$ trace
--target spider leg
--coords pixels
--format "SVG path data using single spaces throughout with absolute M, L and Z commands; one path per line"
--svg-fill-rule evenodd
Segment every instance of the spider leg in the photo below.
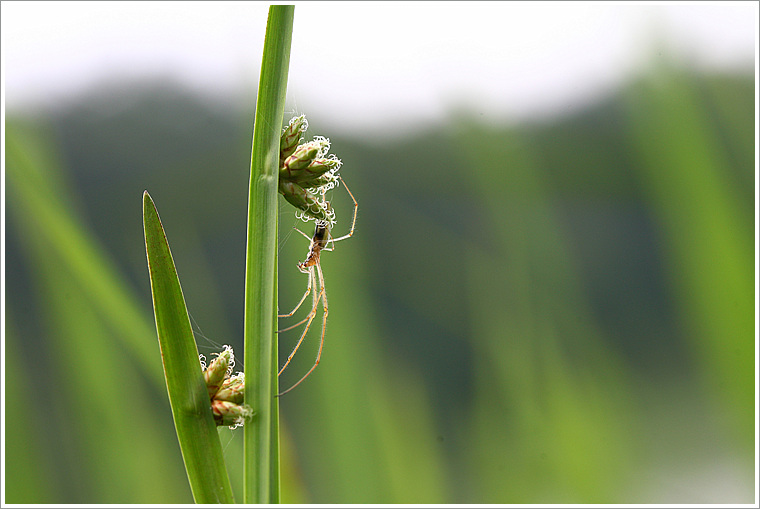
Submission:
M 324 279 L 320 264 L 318 262 L 316 266 L 318 277 L 318 281 L 321 287 L 320 293 L 324 311 L 320 343 L 317 355 L 314 364 L 302 378 L 288 389 L 278 394 L 277 398 L 291 391 L 308 377 L 317 367 L 320 361 L 323 348 L 326 329 L 326 325 L 328 314 L 328 303 L 324 283 Z
M 355 198 L 348 187 L 343 180 L 342 177 L 338 177 L 342 183 L 352 200 L 354 205 L 354 210 L 353 214 L 352 223 L 349 233 L 340 237 L 331 239 L 332 243 L 349 238 L 354 234 L 356 220 L 357 216 L 358 208 L 358 204 Z M 333 250 L 331 248 L 326 250 Z
M 278 376 L 282 373 L 289 364 L 305 338 L 310 328 L 312 322 L 316 315 L 317 308 L 321 295 L 324 295 L 324 290 L 322 287 L 318 295 L 316 291 L 317 285 L 313 285 L 313 292 L 314 304 L 307 318 L 296 324 L 278 332 L 289 330 L 299 325 L 304 322 L 308 322 L 303 331 L 299 339 L 282 368 L 278 371 Z M 315 277 L 313 268 L 310 268 L 310 279 Z
M 310 322 L 316 316 L 316 312 L 318 305 L 319 301 L 319 297 L 316 293 L 316 287 L 312 286 L 311 279 L 312 277 L 310 272 L 310 278 L 309 288 L 308 292 L 313 293 L 313 304 L 312 308 L 309 313 L 305 318 L 298 322 L 283 329 L 279 329 L 277 332 L 279 333 L 287 331 L 297 327 L 302 324 L 308 321 Z M 292 314 L 286 315 L 278 315 L 278 317 L 289 316 L 293 315 Z M 302 303 L 308 293 L 301 300 Z M 312 292 L 312 288 L 315 290 Z M 300 302 L 298 307 L 300 307 Z M 307 328 L 308 331 L 308 325 Z
M 311 237 L 299 229 L 295 226 L 293 226 L 293 229 L 300 233 L 302 235 L 306 238 L 311 241 Z
M 298 303 L 293 309 L 292 311 L 286 314 L 277 314 L 278 318 L 283 318 L 292 316 L 296 313 L 303 303 L 308 295 L 312 292 L 312 281 L 313 277 L 310 271 L 309 274 L 307 286 L 307 289 Z M 282 330 L 278 331 L 279 332 L 285 331 L 297 326 L 307 320 L 304 320 L 292 326 Z

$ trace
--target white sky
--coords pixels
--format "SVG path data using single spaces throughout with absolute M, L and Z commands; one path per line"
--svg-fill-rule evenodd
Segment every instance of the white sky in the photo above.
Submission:
M 673 3 L 537 2 L 296 2 L 289 85 L 288 108 L 329 120 L 329 130 L 396 130 L 420 122 L 441 119 L 455 107 L 470 107 L 490 118 L 516 119 L 573 109 L 612 88 L 646 64 L 657 40 L 677 56 L 702 67 L 751 69 L 756 59 L 758 2 Z M 171 2 L 2 2 L 2 54 L 6 106 L 10 112 L 29 107 L 43 109 L 107 77 L 167 76 L 213 95 L 251 94 L 258 77 L 268 5 L 264 2 Z

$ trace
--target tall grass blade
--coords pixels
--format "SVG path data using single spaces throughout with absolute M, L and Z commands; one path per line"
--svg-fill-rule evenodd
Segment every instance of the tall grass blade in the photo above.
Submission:
M 254 127 L 249 196 L 246 269 L 245 334 L 246 403 L 255 411 L 253 423 L 244 428 L 244 503 L 278 503 L 280 498 L 279 477 L 279 425 L 277 397 L 277 352 L 275 331 L 277 307 L 277 227 L 279 146 L 287 82 L 294 10 L 294 6 L 270 6 L 263 53 Z
M 168 391 L 176 429 L 195 503 L 234 503 L 231 487 L 225 466 L 221 445 L 212 414 L 207 389 L 201 372 L 198 353 L 181 288 L 167 240 L 155 206 L 147 192 L 143 196 L 143 206 L 145 238 L 157 330 Z

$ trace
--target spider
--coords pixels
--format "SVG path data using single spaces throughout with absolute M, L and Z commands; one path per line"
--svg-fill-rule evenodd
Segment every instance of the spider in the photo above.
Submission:
M 310 241 L 309 251 L 305 260 L 297 264 L 298 269 L 303 273 L 308 274 L 307 289 L 298 303 L 288 314 L 278 315 L 278 318 L 292 317 L 305 301 L 308 295 L 312 294 L 312 307 L 306 318 L 290 326 L 278 331 L 278 333 L 287 331 L 306 323 L 305 327 L 298 341 L 282 367 L 278 373 L 279 377 L 289 364 L 306 336 L 317 313 L 320 300 L 323 308 L 322 327 L 319 348 L 314 364 L 302 378 L 289 388 L 277 395 L 279 397 L 291 391 L 308 377 L 319 364 L 324 343 L 328 313 L 328 302 L 326 294 L 324 277 L 320 263 L 320 255 L 322 251 L 333 251 L 334 243 L 351 237 L 354 233 L 358 204 L 353 195 L 341 177 L 338 177 L 353 201 L 354 207 L 352 223 L 350 230 L 347 234 L 337 238 L 333 238 L 330 233 L 330 221 L 317 221 L 314 233 L 312 237 L 295 228 L 300 233 Z M 329 210 L 330 204 L 326 201 L 325 206 Z

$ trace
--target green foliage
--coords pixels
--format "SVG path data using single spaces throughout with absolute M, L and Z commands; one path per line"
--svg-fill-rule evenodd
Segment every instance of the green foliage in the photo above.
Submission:
M 266 31 L 253 136 L 253 144 L 250 170 L 245 285 L 245 332 L 246 402 L 255 413 L 254 421 L 244 428 L 245 437 L 243 458 L 245 468 L 244 503 L 276 503 L 280 502 L 279 415 L 277 374 L 278 370 L 277 327 L 277 207 L 278 167 L 280 152 L 280 140 L 288 73 L 293 21 L 294 6 L 270 6 Z
M 230 482 L 227 475 L 216 425 L 211 410 L 209 393 L 200 369 L 199 357 L 180 284 L 164 230 L 152 200 L 147 191 L 143 195 L 143 216 L 148 266 L 150 275 L 155 320 L 168 392 L 178 438 L 195 503 L 234 503 Z
M 9 485 L 7 501 L 32 503 L 66 501 L 73 503 L 169 503 L 190 496 L 167 405 L 155 404 L 167 401 L 150 308 L 141 304 L 110 258 L 74 211 L 54 154 L 44 134 L 10 120 L 6 134 L 6 164 L 9 189 L 8 204 L 17 254 L 24 254 L 8 271 L 15 274 L 22 266 L 29 276 L 23 287 L 17 281 L 8 281 L 9 295 L 19 295 L 7 304 L 6 313 L 19 321 L 18 332 L 7 337 L 9 348 L 23 368 L 35 367 L 34 383 L 24 383 L 24 378 L 6 378 L 9 392 L 24 394 L 28 405 L 31 386 L 44 388 L 33 401 L 38 411 L 23 419 L 13 418 L 7 421 L 8 436 L 32 431 L 22 457 L 7 457 L 21 483 Z
M 696 75 L 664 69 L 571 116 L 511 127 L 484 125 L 464 115 L 408 140 L 367 141 L 330 135 L 359 206 L 356 235 L 321 258 L 330 300 L 330 321 L 321 365 L 298 389 L 282 398 L 282 501 L 286 503 L 750 503 L 754 492 L 753 280 L 754 84 L 751 77 Z M 245 182 L 249 138 L 231 136 L 251 117 L 251 108 L 238 107 L 240 117 L 190 99 L 135 95 L 129 107 L 111 111 L 108 100 L 61 113 L 44 133 L 10 118 L 7 125 L 7 236 L 6 411 L 23 404 L 24 387 L 49 387 L 35 401 L 46 413 L 35 418 L 6 420 L 6 439 L 25 441 L 24 449 L 8 442 L 6 480 L 8 503 L 187 503 L 192 501 L 172 426 L 152 323 L 138 212 L 121 194 L 135 196 L 146 188 L 161 198 L 162 219 L 172 226 L 172 247 L 190 312 L 210 338 L 242 350 Z M 309 243 L 291 230 L 293 208 L 280 199 L 279 307 L 289 309 L 303 293 L 305 276 L 294 267 Z M 237 497 L 242 484 L 241 431 L 219 430 Z M 312 365 L 319 335 L 311 334 L 280 382 L 286 386 Z M 150 135 L 163 142 L 143 147 L 118 134 L 121 126 L 169 126 Z M 329 199 L 340 217 L 333 234 L 342 236 L 352 203 L 339 187 Z M 204 118 L 209 127 L 188 135 L 186 118 Z M 128 165 L 111 151 L 129 143 Z M 278 338 L 287 354 L 298 333 Z M 318 133 L 321 120 L 309 114 Z M 158 101 L 166 118 L 156 118 Z M 105 143 L 106 132 L 120 143 Z
M 737 436 L 749 448 L 754 445 L 755 409 L 745 403 L 753 399 L 756 390 L 754 373 L 755 359 L 754 343 L 748 340 L 754 336 L 754 287 L 752 274 L 753 258 L 753 221 L 749 204 L 739 199 L 743 195 L 742 183 L 730 179 L 730 156 L 718 130 L 708 122 L 707 112 L 700 105 L 695 88 L 687 78 L 665 71 L 661 81 L 655 85 L 644 84 L 632 89 L 626 99 L 631 117 L 631 137 L 641 161 L 639 165 L 645 196 L 655 211 L 659 228 L 664 238 L 665 261 L 677 304 L 676 311 L 681 319 L 704 381 L 740 432 Z M 741 178 L 746 182 L 748 178 L 747 171 Z

